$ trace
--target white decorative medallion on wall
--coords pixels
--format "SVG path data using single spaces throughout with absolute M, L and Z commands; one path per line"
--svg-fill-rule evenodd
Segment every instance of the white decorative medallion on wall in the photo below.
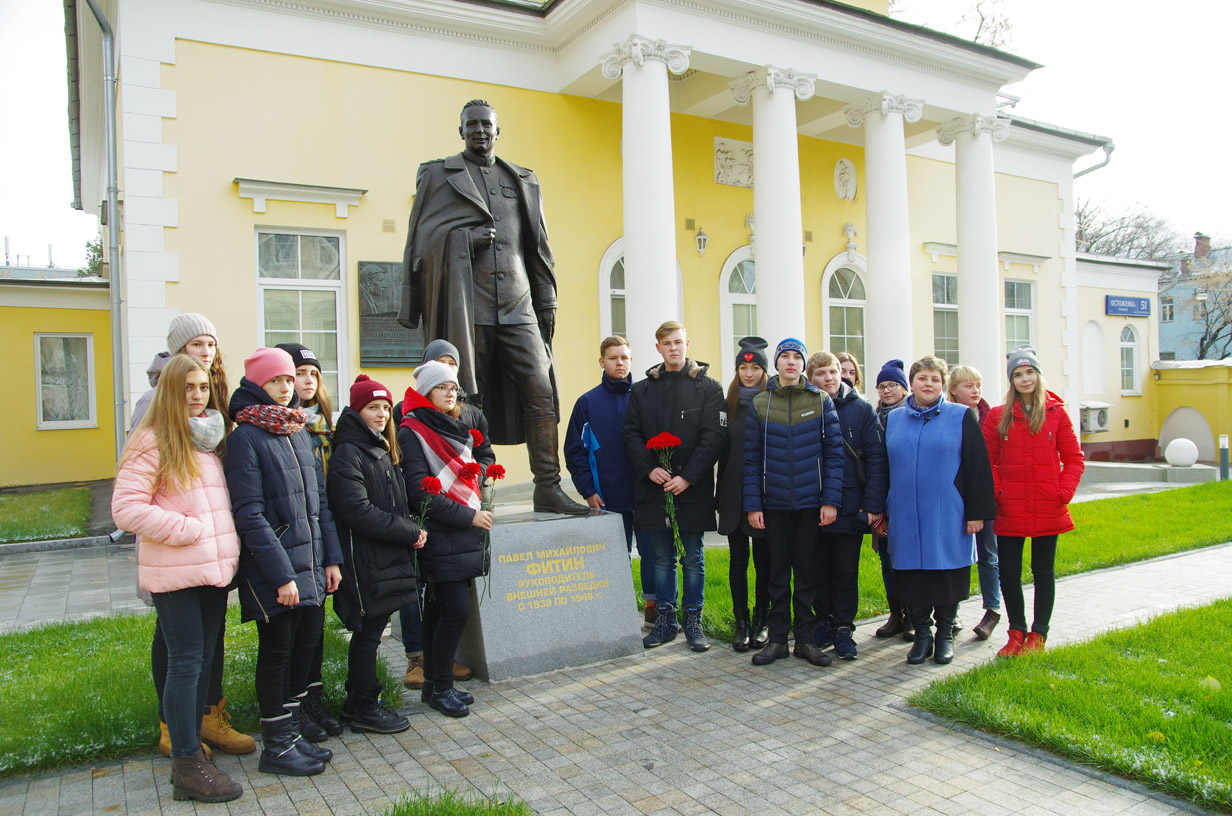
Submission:
M 854 200 L 857 192 L 857 181 L 856 170 L 853 163 L 845 158 L 841 158 L 836 164 L 834 174 L 834 181 L 836 193 L 840 200 Z
M 718 137 L 714 137 L 714 161 L 715 183 L 733 186 L 753 188 L 753 143 Z

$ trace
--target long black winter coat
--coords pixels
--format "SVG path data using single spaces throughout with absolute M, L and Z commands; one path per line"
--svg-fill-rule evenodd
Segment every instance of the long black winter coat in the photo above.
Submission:
M 277 588 L 295 580 L 300 598 L 299 606 L 322 605 L 326 597 L 324 566 L 341 564 L 342 558 L 334 525 L 327 505 L 323 478 L 306 431 L 285 435 L 275 434 L 249 423 L 238 423 L 228 442 L 223 464 L 241 548 L 238 576 L 243 620 L 266 620 L 290 608 L 277 603 Z M 248 405 L 275 404 L 265 391 L 245 378 L 232 396 L 228 409 L 232 419 Z
M 718 532 L 724 535 L 743 534 L 752 537 L 765 537 L 765 530 L 752 529 L 747 520 L 747 515 L 743 510 L 743 453 L 745 430 L 749 404 L 738 406 L 734 416 L 729 414 L 726 429 L 726 447 L 718 463 L 718 485 L 716 493 L 716 501 L 718 513 Z
M 843 472 L 842 501 L 836 521 L 822 529 L 822 533 L 869 533 L 869 527 L 858 520 L 857 515 L 860 510 L 874 514 L 884 512 L 889 482 L 888 462 L 883 435 L 875 408 L 861 397 L 846 381 L 840 383 L 840 391 L 834 400 L 842 432 L 844 460 Z M 862 460 L 866 484 L 862 488 L 857 478 L 854 453 Z
M 641 528 L 668 530 L 670 525 L 665 509 L 663 488 L 649 479 L 650 472 L 660 465 L 657 454 L 646 449 L 646 441 L 663 431 L 681 438 L 682 444 L 673 450 L 673 467 L 668 470 L 690 482 L 690 487 L 674 499 L 679 529 L 691 531 L 716 530 L 714 496 L 714 467 L 726 443 L 722 426 L 726 419 L 726 409 L 720 384 L 707 376 L 708 365 L 687 359 L 681 371 L 668 371 L 662 363 L 648 370 L 646 379 L 634 384 L 624 420 L 624 437 L 627 455 L 632 463 L 636 480 L 634 498 L 634 525 Z
M 394 465 L 381 437 L 369 428 L 358 413 L 346 406 L 341 413 L 333 437 L 333 449 L 327 481 L 327 492 L 342 551 L 342 582 L 334 600 L 334 611 L 350 631 L 359 631 L 366 616 L 380 618 L 412 604 L 415 600 L 416 580 L 414 545 L 420 532 L 410 513 L 402 470 Z
M 401 466 L 406 485 L 411 513 L 418 515 L 425 499 L 429 501 L 426 525 L 428 537 L 425 547 L 418 551 L 420 574 L 426 582 L 452 582 L 467 581 L 486 573 L 489 565 L 485 563 L 482 530 L 471 525 L 476 511 L 442 494 L 430 495 L 421 490 L 421 482 L 425 477 L 438 475 L 430 469 L 418 437 L 410 428 L 400 427 L 397 433 L 402 455 Z M 475 424 L 472 412 L 463 411 L 460 420 L 449 417 L 421 398 L 419 403 L 405 405 L 409 413 L 442 436 L 463 441 Z M 483 443 L 473 449 L 475 459 L 485 469 L 496 461 L 486 434 Z

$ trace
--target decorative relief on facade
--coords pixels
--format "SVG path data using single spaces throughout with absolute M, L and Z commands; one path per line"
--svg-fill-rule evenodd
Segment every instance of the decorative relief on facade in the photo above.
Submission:
M 902 115 L 905 122 L 912 123 L 916 122 L 922 117 L 922 100 L 908 98 L 902 95 L 895 95 L 883 90 L 860 101 L 848 105 L 843 108 L 849 127 L 860 127 L 869 113 L 879 112 L 884 116 L 894 113 Z
M 753 188 L 754 155 L 752 143 L 719 137 L 714 137 L 714 165 L 715 183 L 732 186 Z
M 792 91 L 799 101 L 805 101 L 813 97 L 816 75 L 799 73 L 792 69 L 783 69 L 768 64 L 729 83 L 732 89 L 734 98 L 738 105 L 747 105 L 756 89 L 765 89 L 770 95 L 780 88 Z
M 620 78 L 624 65 L 631 62 L 641 67 L 647 60 L 655 60 L 665 63 L 669 71 L 674 74 L 681 74 L 688 70 L 691 47 L 687 46 L 668 44 L 665 40 L 649 40 L 634 33 L 623 43 L 613 43 L 613 51 L 601 57 L 602 75 L 608 79 Z
M 845 247 L 847 251 L 848 261 L 854 262 L 857 258 L 857 254 L 859 245 L 854 239 L 858 232 L 856 227 L 852 222 L 848 222 L 843 225 L 842 231 L 846 239 Z
M 970 116 L 956 118 L 936 128 L 939 143 L 947 146 L 953 143 L 959 133 L 967 132 L 977 136 L 983 133 L 989 133 L 993 142 L 1002 142 L 1008 137 L 1010 119 L 980 114 L 975 114 Z
M 843 158 L 836 163 L 834 174 L 835 192 L 840 200 L 854 200 L 857 192 L 857 178 L 855 166 L 850 160 Z

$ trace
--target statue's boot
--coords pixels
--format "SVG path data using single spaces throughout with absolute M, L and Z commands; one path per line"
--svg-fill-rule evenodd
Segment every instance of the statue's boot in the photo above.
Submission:
M 564 493 L 560 486 L 560 468 L 558 450 L 558 436 L 557 421 L 553 416 L 525 420 L 525 424 L 529 462 L 534 478 L 533 509 L 537 512 L 580 515 L 590 512 L 589 506 L 575 502 Z

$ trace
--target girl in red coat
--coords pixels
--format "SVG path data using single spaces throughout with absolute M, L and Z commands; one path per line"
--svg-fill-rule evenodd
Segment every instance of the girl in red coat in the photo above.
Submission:
M 1001 590 L 1010 625 L 1008 644 L 997 653 L 999 657 L 1044 650 L 1055 596 L 1054 566 L 1058 535 L 1075 529 L 1067 508 L 1076 490 L 1084 470 L 1084 458 L 1062 399 L 1046 389 L 1035 348 L 1020 345 L 1007 354 L 1007 372 L 1011 384 L 1004 405 L 992 409 L 982 427 L 990 458 L 996 494 L 996 528 Z M 1025 604 L 1022 589 L 1022 559 L 1026 538 L 1031 538 L 1031 559 L 1035 592 L 1034 618 L 1029 635 L 1026 630 Z

